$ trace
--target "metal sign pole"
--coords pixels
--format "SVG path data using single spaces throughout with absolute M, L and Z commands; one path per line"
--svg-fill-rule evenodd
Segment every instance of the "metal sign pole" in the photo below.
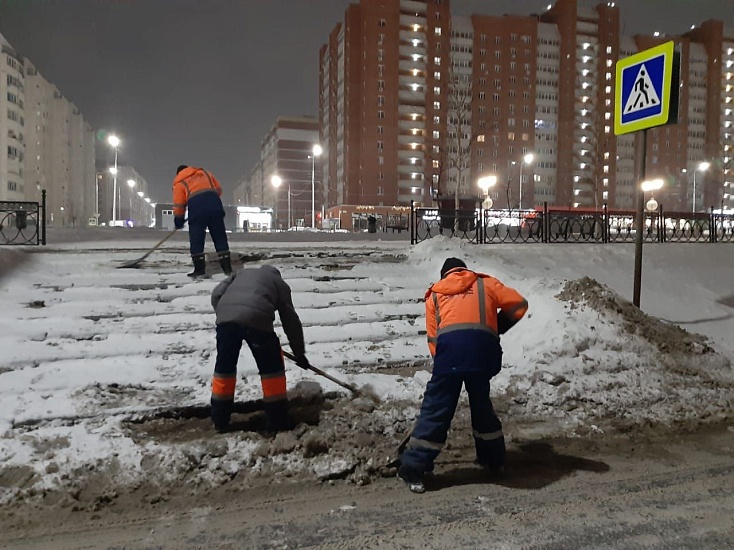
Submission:
M 638 153 L 637 158 L 636 176 L 637 188 L 636 232 L 635 250 L 633 304 L 639 308 L 640 303 L 642 268 L 642 261 L 644 213 L 644 192 L 641 187 L 640 183 L 645 180 L 646 168 L 647 128 L 636 135 L 636 144 Z

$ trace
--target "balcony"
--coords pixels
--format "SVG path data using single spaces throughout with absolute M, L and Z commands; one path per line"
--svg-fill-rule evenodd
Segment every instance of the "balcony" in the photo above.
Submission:
M 426 16 L 417 16 L 413 13 L 414 14 L 401 13 L 399 19 L 400 26 L 411 27 L 416 24 L 420 26 L 425 29 L 427 22 Z

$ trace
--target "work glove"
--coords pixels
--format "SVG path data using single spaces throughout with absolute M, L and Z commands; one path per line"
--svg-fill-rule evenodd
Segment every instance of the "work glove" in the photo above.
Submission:
M 512 319 L 504 313 L 505 312 L 500 311 L 497 316 L 497 323 L 498 333 L 501 335 L 505 333 L 511 329 L 518 321 Z
M 184 226 L 185 222 L 185 218 L 182 216 L 177 216 L 175 217 L 174 218 L 174 224 L 176 229 L 182 229 Z
M 311 365 L 305 355 L 301 355 L 303 356 L 296 356 L 296 365 L 305 370 L 310 370 Z

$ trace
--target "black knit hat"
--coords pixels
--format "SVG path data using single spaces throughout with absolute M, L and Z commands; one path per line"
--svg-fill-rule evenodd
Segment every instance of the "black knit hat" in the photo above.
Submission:
M 455 268 L 467 268 L 466 264 L 460 259 L 453 257 L 451 257 L 446 259 L 441 269 L 441 278 L 444 278 L 447 272 Z
M 177 169 L 176 174 L 180 173 L 180 172 L 189 167 L 186 165 L 179 165 Z

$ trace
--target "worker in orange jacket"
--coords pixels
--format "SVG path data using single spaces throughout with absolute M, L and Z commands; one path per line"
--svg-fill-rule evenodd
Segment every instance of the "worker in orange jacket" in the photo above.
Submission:
M 204 251 L 206 231 L 208 227 L 218 255 L 223 272 L 229 276 L 232 272 L 230 254 L 224 221 L 225 211 L 221 200 L 222 188 L 216 178 L 210 173 L 200 168 L 180 165 L 173 183 L 173 207 L 175 228 L 181 229 L 186 221 L 184 216 L 188 207 L 190 251 L 195 270 L 187 275 L 196 278 L 206 276 L 206 264 Z
M 441 280 L 431 286 L 425 296 L 428 345 L 434 360 L 433 374 L 427 385 L 417 422 L 402 456 L 398 476 L 414 492 L 424 492 L 424 474 L 433 470 L 434 462 L 446 441 L 447 434 L 464 384 L 468 393 L 476 452 L 477 462 L 491 470 L 501 470 L 505 461 L 505 444 L 501 424 L 494 411 L 490 398 L 490 379 L 500 371 L 502 354 L 499 336 L 508 330 L 524 316 L 528 307 L 527 301 L 515 290 L 504 285 L 494 277 L 469 270 L 463 261 L 457 258 L 447 258 L 441 270 Z

